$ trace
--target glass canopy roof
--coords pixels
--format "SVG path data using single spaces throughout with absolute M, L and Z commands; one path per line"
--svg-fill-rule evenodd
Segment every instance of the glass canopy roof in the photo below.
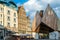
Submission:
M 12 8 L 17 8 L 17 5 L 11 0 L 0 0 L 0 4 L 4 4 Z

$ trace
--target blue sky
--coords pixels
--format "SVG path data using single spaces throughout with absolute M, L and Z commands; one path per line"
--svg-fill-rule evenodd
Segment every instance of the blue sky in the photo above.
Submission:
M 34 15 L 35 17 L 36 12 L 41 10 L 45 10 L 47 6 L 47 4 L 51 4 L 50 5 L 56 13 L 59 18 L 60 18 L 60 0 L 47 0 L 49 1 L 45 0 L 12 0 L 18 5 L 16 6 L 24 5 L 25 10 L 28 16 L 29 14 L 30 16 L 30 18 L 33 19 Z
M 12 0 L 18 5 L 22 5 L 29 0 Z

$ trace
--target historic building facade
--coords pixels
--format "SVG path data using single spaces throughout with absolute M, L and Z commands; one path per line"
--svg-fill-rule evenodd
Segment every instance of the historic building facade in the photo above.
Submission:
M 58 31 L 60 31 L 60 18 L 58 21 Z
M 28 26 L 29 28 L 29 21 L 30 21 L 28 17 L 27 18 L 26 13 L 23 6 L 19 6 L 21 7 L 18 7 L 18 29 L 19 33 L 25 34 L 27 31 Z
M 26 34 L 31 34 L 31 24 L 29 16 L 27 16 L 27 29 L 25 30 L 27 30 Z
M 24 6 L 20 6 L 19 8 L 18 6 L 18 29 L 19 33 L 26 34 L 27 34 L 31 33 L 30 20 L 29 16 L 26 16 L 26 12 L 25 11 Z
M 49 4 L 48 5 L 44 13 L 42 20 L 42 22 L 49 26 L 51 28 L 55 30 L 59 29 L 58 28 L 57 24 L 58 20 L 58 18 L 56 14 L 52 8 L 51 8 Z
M 0 1 L 0 24 L 2 25 L 7 29 L 14 32 L 18 32 L 18 20 L 17 9 L 16 11 L 17 7 L 14 2 L 10 1 L 8 3 L 5 1 Z
M 49 33 L 57 30 L 58 28 L 57 24 L 58 20 L 58 18 L 56 14 L 52 8 L 51 8 L 49 4 L 48 5 L 45 11 L 41 10 L 40 12 L 37 12 L 32 23 L 32 30 L 33 36 L 36 35 L 37 35 L 37 39 L 38 37 L 38 33 L 40 33 L 49 34 Z
M 43 10 L 39 12 L 37 12 L 35 17 L 33 18 L 35 19 L 32 24 L 32 31 L 33 30 L 35 30 L 33 28 L 37 28 L 41 23 L 43 23 L 50 27 L 51 29 L 56 30 L 57 30 L 57 24 L 58 18 L 56 14 L 52 8 L 51 8 L 49 4 L 48 5 L 44 13 Z

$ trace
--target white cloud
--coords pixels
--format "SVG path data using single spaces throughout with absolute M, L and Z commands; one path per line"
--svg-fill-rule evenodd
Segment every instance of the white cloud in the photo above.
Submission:
M 41 0 L 41 1 L 46 3 L 50 3 L 54 0 Z
M 24 3 L 24 5 L 26 12 L 31 12 L 28 14 L 32 15 L 29 17 L 34 17 L 35 14 L 37 10 L 40 11 L 41 9 L 45 9 L 48 3 L 51 5 L 52 5 L 52 7 L 56 6 L 57 7 L 59 3 L 60 5 L 60 0 L 29 0 L 28 2 Z M 55 8 L 58 10 L 60 8 Z M 56 9 L 55 11 L 57 12 Z
M 21 6 L 23 4 L 17 3 L 17 6 Z
M 54 7 L 54 10 L 60 19 L 60 7 L 56 7 L 55 9 Z
M 40 0 L 43 2 L 52 4 L 50 3 L 60 3 L 60 0 Z
M 43 9 L 43 5 L 39 4 L 36 0 L 29 0 L 29 1 L 24 4 L 24 5 L 26 12 L 30 12 L 30 14 L 31 16 L 29 17 L 33 17 L 38 9 L 38 11 L 42 9 Z
M 27 9 L 24 11 L 29 12 L 29 10 Z

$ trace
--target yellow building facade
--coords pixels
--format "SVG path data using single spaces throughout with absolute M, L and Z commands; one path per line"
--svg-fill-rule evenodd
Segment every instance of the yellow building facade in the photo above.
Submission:
M 26 14 L 23 6 L 19 7 L 18 8 L 18 29 L 19 33 L 21 33 L 25 34 L 26 33 L 27 21 Z
M 29 16 L 27 16 L 27 29 L 26 34 L 32 34 L 31 24 Z
M 29 22 L 30 20 L 27 18 L 25 10 L 23 6 L 19 6 L 21 7 L 18 7 L 18 29 L 19 33 L 26 34 L 29 26 L 30 25 Z

